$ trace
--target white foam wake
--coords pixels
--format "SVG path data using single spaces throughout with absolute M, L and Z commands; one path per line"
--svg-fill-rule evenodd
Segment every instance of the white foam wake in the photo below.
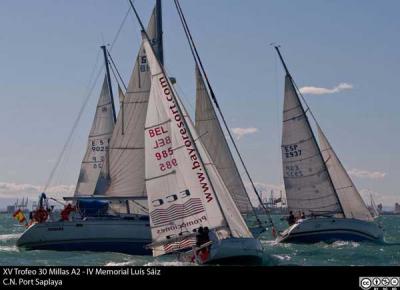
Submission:
M 22 235 L 20 234 L 3 234 L 5 235 L 0 235 L 0 241 L 6 241 L 10 240 L 17 239 Z
M 16 246 L 0 246 L 0 252 L 18 252 L 18 247 Z

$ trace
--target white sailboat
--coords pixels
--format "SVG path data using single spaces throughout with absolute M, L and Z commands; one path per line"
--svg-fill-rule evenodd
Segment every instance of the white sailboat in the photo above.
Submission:
M 306 113 L 310 109 L 304 110 L 293 80 L 286 66 L 278 47 L 275 47 L 286 72 L 283 118 L 282 145 L 282 159 L 284 180 L 289 211 L 294 214 L 303 213 L 307 217 L 299 220 L 281 233 L 277 240 L 280 242 L 309 243 L 323 241 L 348 240 L 359 241 L 365 240 L 372 241 L 381 241 L 383 237 L 383 230 L 373 222 L 373 218 L 352 181 L 318 124 L 319 146 L 315 137 Z
M 235 204 L 223 180 L 207 152 L 196 131 L 192 122 L 163 68 L 156 57 L 146 35 L 144 42 L 152 77 L 150 95 L 145 128 L 145 154 L 146 182 L 151 230 L 153 243 L 149 245 L 155 256 L 181 251 L 193 247 L 195 243 L 195 235 L 193 231 L 201 227 L 209 227 L 212 236 L 211 241 L 207 244 L 208 256 L 202 259 L 197 257 L 195 249 L 193 257 L 195 261 L 202 264 L 231 262 L 235 260 L 244 263 L 248 261 L 260 262 L 262 253 L 262 247 L 259 241 L 254 239 Z M 183 254 L 179 257 L 188 257 Z
M 372 194 L 370 194 L 370 209 L 369 207 L 372 216 L 374 219 L 378 218 L 380 215 L 378 208 L 376 205 L 375 201 L 374 200 Z
M 89 137 L 87 152 L 84 157 L 75 193 L 73 198 L 67 198 L 75 201 L 84 217 L 77 216 L 69 221 L 51 221 L 35 224 L 26 230 L 17 242 L 18 246 L 31 249 L 71 250 L 110 251 L 141 255 L 151 254 L 150 250 L 146 249 L 145 245 L 151 242 L 149 219 L 147 209 L 141 204 L 147 197 L 145 184 L 144 153 L 144 135 L 143 131 L 146 115 L 150 86 L 150 74 L 145 52 L 142 44 L 137 57 L 133 71 L 126 93 L 119 91 L 121 107 L 114 129 L 114 121 L 111 88 L 108 83 L 110 78 L 105 79 L 99 100 L 95 117 Z M 148 31 L 155 49 L 159 58 L 162 59 L 161 1 L 158 0 L 148 26 Z M 89 216 L 83 210 L 84 204 L 105 203 L 109 206 L 108 214 Z M 105 56 L 107 60 L 106 52 L 104 47 Z

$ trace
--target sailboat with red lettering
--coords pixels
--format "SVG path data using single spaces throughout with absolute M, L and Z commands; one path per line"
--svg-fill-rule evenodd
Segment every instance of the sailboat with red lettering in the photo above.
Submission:
M 158 58 L 155 53 L 134 6 L 131 1 L 132 7 L 141 25 L 143 36 L 143 40 L 151 73 L 151 86 L 145 126 L 145 174 L 152 239 L 152 243 L 147 246 L 152 249 L 154 256 L 176 253 L 179 260 L 192 261 L 200 264 L 223 263 L 233 264 L 261 263 L 263 250 L 261 243 L 253 237 L 230 194 L 225 184 L 196 131 L 193 123 Z

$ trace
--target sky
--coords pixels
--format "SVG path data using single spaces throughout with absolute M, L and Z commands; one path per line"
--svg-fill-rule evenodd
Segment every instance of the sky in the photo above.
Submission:
M 291 73 L 339 157 L 368 203 L 370 193 L 376 202 L 391 206 L 400 200 L 399 178 L 400 174 L 400 113 L 400 97 L 398 91 L 400 55 L 399 16 L 400 2 L 395 0 L 374 1 L 344 0 L 290 0 L 181 0 L 182 6 L 215 92 L 242 154 L 251 173 L 258 186 L 268 192 L 273 188 L 277 193 L 283 184 L 280 148 L 284 73 L 271 43 L 278 43 Z M 35 0 L 2 0 L 0 12 L 0 130 L 2 137 L 0 160 L 0 208 L 22 196 L 36 197 L 46 183 L 85 99 L 90 97 L 60 166 L 56 172 L 48 190 L 51 194 L 66 195 L 73 193 L 100 89 L 102 77 L 96 78 L 103 66 L 100 50 L 101 45 L 110 43 L 111 52 L 125 81 L 129 78 L 141 39 L 139 26 L 132 13 L 128 14 L 129 4 L 127 0 Z M 194 108 L 195 83 L 193 61 L 172 0 L 163 0 L 164 50 L 165 64 L 169 74 L 177 79 L 178 92 L 191 112 Z M 136 0 L 135 4 L 146 24 L 155 1 Z M 128 15 L 122 27 L 124 16 Z

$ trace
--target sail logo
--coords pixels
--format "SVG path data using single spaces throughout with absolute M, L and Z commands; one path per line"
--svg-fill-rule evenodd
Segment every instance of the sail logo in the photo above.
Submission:
M 159 79 L 160 84 L 164 94 L 166 100 L 172 104 L 169 107 L 176 124 L 178 128 L 184 144 L 187 150 L 189 157 L 192 162 L 192 170 L 196 170 L 196 176 L 205 196 L 207 203 L 211 202 L 213 199 L 211 187 L 207 176 L 204 172 L 205 171 L 202 167 L 198 154 L 191 139 L 188 131 L 183 120 L 183 118 L 173 98 L 169 84 L 165 76 L 161 76 Z
M 157 199 L 152 201 L 152 205 L 155 207 L 157 207 L 162 205 L 165 203 L 171 203 L 177 201 L 179 197 L 183 199 L 184 198 L 186 198 L 190 196 L 190 191 L 186 189 L 187 190 L 182 191 L 178 194 L 172 194 L 167 196 L 163 199 Z
M 201 213 L 205 211 L 205 209 L 200 198 L 192 198 L 182 204 L 174 204 L 165 209 L 160 208 L 156 209 L 150 213 L 151 220 L 154 226 L 161 226 L 169 224 L 173 221 L 178 220 L 184 219 L 191 216 Z

